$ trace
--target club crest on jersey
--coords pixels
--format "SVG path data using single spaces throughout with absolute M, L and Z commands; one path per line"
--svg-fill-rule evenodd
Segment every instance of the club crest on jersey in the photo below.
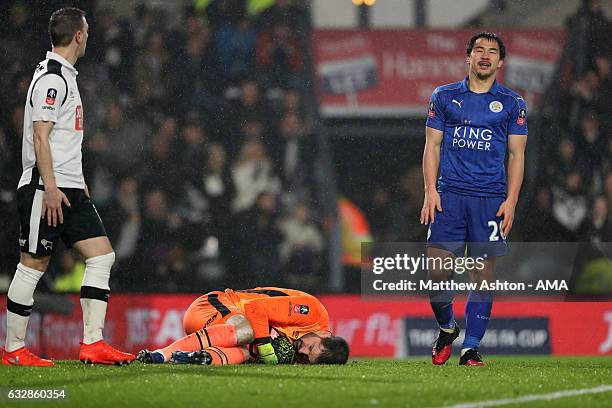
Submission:
M 503 109 L 503 105 L 501 102 L 497 101 L 493 101 L 489 104 L 489 108 L 492 112 L 497 113 L 501 112 Z
M 518 117 L 516 123 L 521 126 L 525 124 L 526 118 L 526 110 L 524 109 L 520 109 Z
M 430 103 L 428 111 L 428 117 L 430 118 L 434 118 L 436 116 L 435 113 L 435 106 L 433 102 L 431 103 Z
M 49 88 L 47 91 L 47 95 L 45 100 L 46 104 L 50 105 L 54 105 L 56 100 L 57 92 L 58 91 L 54 88 Z
M 309 313 L 309 307 L 306 305 L 294 305 L 294 313 L 304 314 L 304 315 Z

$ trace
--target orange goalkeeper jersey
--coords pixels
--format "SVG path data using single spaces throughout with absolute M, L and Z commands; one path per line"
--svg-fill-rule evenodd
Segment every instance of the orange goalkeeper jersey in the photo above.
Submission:
M 225 292 L 235 305 L 243 312 L 253 328 L 256 343 L 269 339 L 271 326 L 291 340 L 296 340 L 308 333 L 321 330 L 330 331 L 328 312 L 318 299 L 311 295 L 301 291 L 274 287 L 259 287 L 252 289 L 235 291 L 227 288 Z

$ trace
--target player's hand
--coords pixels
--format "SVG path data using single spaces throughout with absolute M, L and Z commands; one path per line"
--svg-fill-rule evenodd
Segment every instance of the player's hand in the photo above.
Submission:
M 503 218 L 501 226 L 501 233 L 504 238 L 508 236 L 512 228 L 515 212 L 516 202 L 509 200 L 505 200 L 500 206 L 496 216 Z
M 421 224 L 426 225 L 434 222 L 436 209 L 440 212 L 442 212 L 441 199 L 439 193 L 434 189 L 425 194 L 424 201 L 420 217 Z
M 41 218 L 42 219 L 46 218 L 49 226 L 56 227 L 58 222 L 63 225 L 63 221 L 62 202 L 68 207 L 72 206 L 64 193 L 59 188 L 55 187 L 53 188 L 45 188 L 42 205 Z
M 90 195 L 89 188 L 88 190 L 88 186 L 89 185 L 85 184 L 84 191 L 85 196 L 89 199 L 91 198 Z
M 266 343 L 257 346 L 259 357 L 259 361 L 268 364 L 278 364 L 278 358 L 276 355 L 274 348 L 271 343 Z
M 278 364 L 293 364 L 295 357 L 295 351 L 292 344 L 288 339 L 280 335 L 272 340 L 271 344 L 275 351 L 278 360 Z

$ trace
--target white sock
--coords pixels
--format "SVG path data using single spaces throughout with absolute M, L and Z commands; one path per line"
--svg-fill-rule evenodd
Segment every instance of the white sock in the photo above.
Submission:
M 110 289 L 109 285 L 110 271 L 116 255 L 112 252 L 108 254 L 90 258 L 86 260 L 86 266 L 81 289 L 81 297 L 80 301 L 83 315 L 83 326 L 84 330 L 83 339 L 83 343 L 87 344 L 91 344 L 103 339 L 102 330 L 103 332 L 108 299 Z
M 471 348 L 462 348 L 461 350 L 461 354 L 459 355 L 463 356 L 467 351 L 473 349 Z
M 81 298 L 80 301 L 82 309 L 83 315 L 84 332 L 83 337 L 83 343 L 87 344 L 91 344 L 103 339 L 102 330 L 103 332 L 106 311 L 107 307 L 107 302 L 95 299 Z
M 30 315 L 34 301 L 33 296 L 35 290 L 38 282 L 42 276 L 43 272 L 27 267 L 20 263 L 17 266 L 15 274 L 9 288 L 7 296 L 7 327 L 5 348 L 7 352 L 11 352 L 25 346 L 25 338 Z

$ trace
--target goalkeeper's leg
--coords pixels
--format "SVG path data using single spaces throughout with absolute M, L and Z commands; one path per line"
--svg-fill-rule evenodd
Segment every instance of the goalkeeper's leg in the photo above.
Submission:
M 202 350 L 212 346 L 223 347 L 234 347 L 238 345 L 238 341 L 236 333 L 236 326 L 229 324 L 224 324 L 220 325 L 216 325 L 206 328 L 200 330 L 177 340 L 162 349 L 154 350 L 164 355 L 165 362 L 170 361 L 173 351 L 179 351 L 188 352 Z
M 243 346 L 231 347 L 220 347 L 212 346 L 205 349 L 210 355 L 212 359 L 211 365 L 224 365 L 241 364 L 249 360 L 250 354 L 247 348 Z
M 227 324 L 218 324 L 203 328 L 180 339 L 161 349 L 155 350 L 163 355 L 166 362 L 170 361 L 173 351 L 179 351 L 188 352 L 202 350 L 212 346 L 232 348 L 241 345 L 246 345 L 253 341 L 253 331 L 248 321 L 245 316 L 239 313 L 235 313 L 226 320 Z

